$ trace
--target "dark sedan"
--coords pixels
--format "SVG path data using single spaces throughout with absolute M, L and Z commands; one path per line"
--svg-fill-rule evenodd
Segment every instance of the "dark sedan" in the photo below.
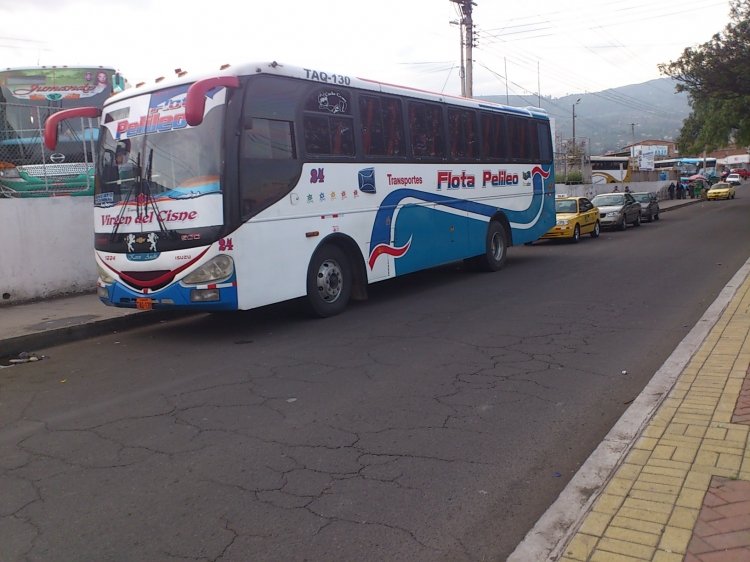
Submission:
M 639 202 L 641 206 L 641 218 L 650 222 L 655 220 L 659 220 L 660 209 L 657 194 L 654 192 L 637 192 L 632 194 L 635 200 Z
M 617 228 L 620 230 L 625 230 L 629 224 L 636 226 L 640 226 L 641 222 L 641 205 L 634 198 L 631 193 L 609 193 L 596 195 L 591 201 L 593 205 L 599 208 L 600 214 L 600 223 L 602 228 Z

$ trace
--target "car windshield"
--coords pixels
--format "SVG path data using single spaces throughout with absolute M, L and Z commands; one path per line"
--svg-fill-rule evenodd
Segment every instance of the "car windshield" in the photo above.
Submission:
M 634 193 L 633 196 L 636 200 L 637 201 L 643 203 L 648 203 L 652 200 L 650 194 L 646 193 Z
M 624 199 L 623 195 L 619 194 L 601 194 L 603 195 L 598 195 L 593 198 L 592 203 L 596 206 L 608 206 L 623 205 Z
M 559 200 L 555 202 L 555 209 L 557 213 L 577 213 L 577 205 L 575 200 Z
M 729 184 L 725 183 L 717 183 L 710 188 L 711 190 L 715 190 L 726 189 L 730 187 Z

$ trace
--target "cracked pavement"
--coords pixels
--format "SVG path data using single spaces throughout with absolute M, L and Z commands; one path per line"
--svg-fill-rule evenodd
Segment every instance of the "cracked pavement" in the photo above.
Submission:
M 670 253 L 670 245 L 691 229 L 691 223 L 666 225 L 666 220 L 623 235 L 616 233 L 575 246 L 547 244 L 512 249 L 507 269 L 487 276 L 452 266 L 373 286 L 369 302 L 354 304 L 343 316 L 315 322 L 302 317 L 293 303 L 234 315 L 204 315 L 43 350 L 48 359 L 0 371 L 0 560 L 352 560 L 469 561 L 505 559 L 704 310 L 704 299 L 674 303 L 671 288 L 675 282 L 710 301 L 747 256 L 744 248 L 716 249 L 709 244 L 696 244 L 687 263 L 665 270 L 658 282 L 640 276 L 641 253 L 628 253 L 607 271 L 598 271 L 589 264 L 641 236 L 651 260 Z M 629 291 L 636 282 L 648 290 Z M 656 313 L 644 319 L 643 307 Z

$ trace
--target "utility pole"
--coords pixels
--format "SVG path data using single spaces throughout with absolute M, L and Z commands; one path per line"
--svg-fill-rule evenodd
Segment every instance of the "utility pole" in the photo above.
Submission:
M 461 27 L 461 41 L 462 95 L 466 97 L 473 97 L 473 70 L 472 51 L 474 44 L 474 28 L 472 18 L 472 11 L 475 4 L 472 0 L 449 0 L 458 5 L 461 13 L 460 25 Z M 464 62 L 465 64 L 465 75 L 464 72 Z

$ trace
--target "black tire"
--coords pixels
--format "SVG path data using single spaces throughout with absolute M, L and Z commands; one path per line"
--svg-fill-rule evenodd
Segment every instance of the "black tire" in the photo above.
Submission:
M 627 228 L 627 217 L 625 216 L 623 216 L 622 222 L 618 225 L 618 229 L 622 231 L 626 230 Z
M 574 228 L 573 237 L 572 235 L 571 242 L 573 243 L 577 243 L 579 242 L 581 237 L 580 227 L 577 223 Z
M 633 224 L 636 228 L 637 227 L 641 226 L 641 216 L 639 213 L 636 219 Z
M 485 254 L 479 257 L 477 263 L 481 270 L 491 272 L 497 271 L 503 267 L 507 259 L 508 239 L 507 234 L 504 228 L 499 222 L 492 220 L 489 224 L 486 236 L 486 245 Z
M 654 214 L 654 220 L 658 221 L 660 220 L 660 216 L 658 212 L 655 216 Z
M 332 244 L 324 244 L 315 251 L 308 267 L 307 284 L 307 296 L 309 306 L 313 315 L 321 318 L 333 316 L 342 312 L 346 307 L 350 299 L 352 288 L 352 271 L 348 257 L 340 248 Z
M 595 226 L 593 230 L 589 235 L 593 238 L 597 238 L 600 236 L 601 230 L 600 222 L 596 220 Z

